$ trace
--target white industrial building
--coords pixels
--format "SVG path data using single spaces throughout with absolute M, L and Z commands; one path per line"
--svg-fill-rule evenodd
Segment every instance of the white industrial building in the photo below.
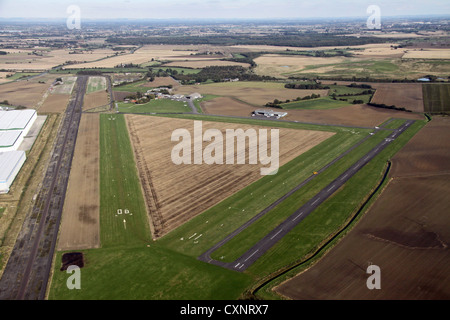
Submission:
M 10 151 L 8 152 L 0 152 L 0 193 L 8 193 L 10 187 L 14 180 L 16 176 L 19 172 L 26 159 L 25 151 Z
M 26 159 L 26 155 L 24 151 L 17 151 L 24 138 L 28 133 L 34 122 L 37 118 L 37 114 L 36 110 L 26 109 L 28 110 L 10 110 L 8 111 L 0 110 L 0 193 L 7 193 L 11 185 Z

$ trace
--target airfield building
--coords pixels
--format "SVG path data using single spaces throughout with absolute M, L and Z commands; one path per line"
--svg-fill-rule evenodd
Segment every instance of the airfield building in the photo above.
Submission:
M 12 110 L 8 111 L 0 110 L 0 193 L 8 193 L 11 185 L 26 159 L 26 155 L 24 151 L 17 151 L 24 138 L 28 133 L 37 117 L 37 113 L 36 110 Z
M 8 193 L 11 185 L 13 182 L 16 176 L 19 172 L 26 159 L 25 151 L 11 151 L 7 152 L 0 152 L 0 193 Z
M 256 110 L 253 112 L 253 116 L 262 116 L 270 118 L 276 118 L 278 119 L 287 115 L 287 113 L 286 112 L 282 112 L 270 110 Z

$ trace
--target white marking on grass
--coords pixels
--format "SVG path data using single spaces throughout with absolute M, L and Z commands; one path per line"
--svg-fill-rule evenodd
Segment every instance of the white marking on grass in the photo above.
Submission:
M 197 235 L 197 233 L 195 233 L 188 238 L 190 239 Z
M 194 239 L 194 240 L 198 240 L 202 235 L 201 233 L 199 236 Z

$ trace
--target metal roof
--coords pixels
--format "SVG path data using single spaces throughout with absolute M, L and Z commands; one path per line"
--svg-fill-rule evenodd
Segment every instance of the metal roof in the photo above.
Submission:
M 30 121 L 36 114 L 36 110 L 30 109 L 25 110 L 14 110 L 6 111 L 0 110 L 0 130 L 23 130 L 27 126 Z
M 20 161 L 25 157 L 25 152 L 23 151 L 12 151 L 8 152 L 0 152 L 0 183 L 4 183 L 9 180 L 10 176 L 14 173 L 17 168 L 17 166 L 21 165 Z
M 11 147 L 13 146 L 20 137 L 23 131 L 19 130 L 10 130 L 6 131 L 0 131 L 0 153 L 2 149 L 2 148 Z

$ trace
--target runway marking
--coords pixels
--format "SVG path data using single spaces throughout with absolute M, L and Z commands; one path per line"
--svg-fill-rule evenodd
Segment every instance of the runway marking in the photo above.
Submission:
M 236 268 L 240 263 L 237 263 L 234 267 Z
M 304 212 L 299 213 L 293 220 L 294 221 L 299 217 L 304 214 L 303 213 Z
M 341 179 L 342 180 L 344 180 L 348 175 L 349 174 L 345 174 Z
M 330 191 L 335 188 L 335 184 L 333 184 L 327 191 L 329 192 Z
M 275 238 L 283 229 L 280 229 L 276 234 L 271 237 L 271 240 Z
M 246 257 L 248 258 L 244 260 L 244 262 L 251 258 L 254 254 L 257 254 L 255 253 L 259 251 L 259 249 L 258 249 L 252 253 L 249 257 Z
M 319 198 L 315 200 L 312 204 L 313 205 L 319 201 L 320 200 L 320 196 Z
M 202 235 L 201 233 L 200 235 L 195 238 L 194 240 L 195 240 L 199 239 Z

